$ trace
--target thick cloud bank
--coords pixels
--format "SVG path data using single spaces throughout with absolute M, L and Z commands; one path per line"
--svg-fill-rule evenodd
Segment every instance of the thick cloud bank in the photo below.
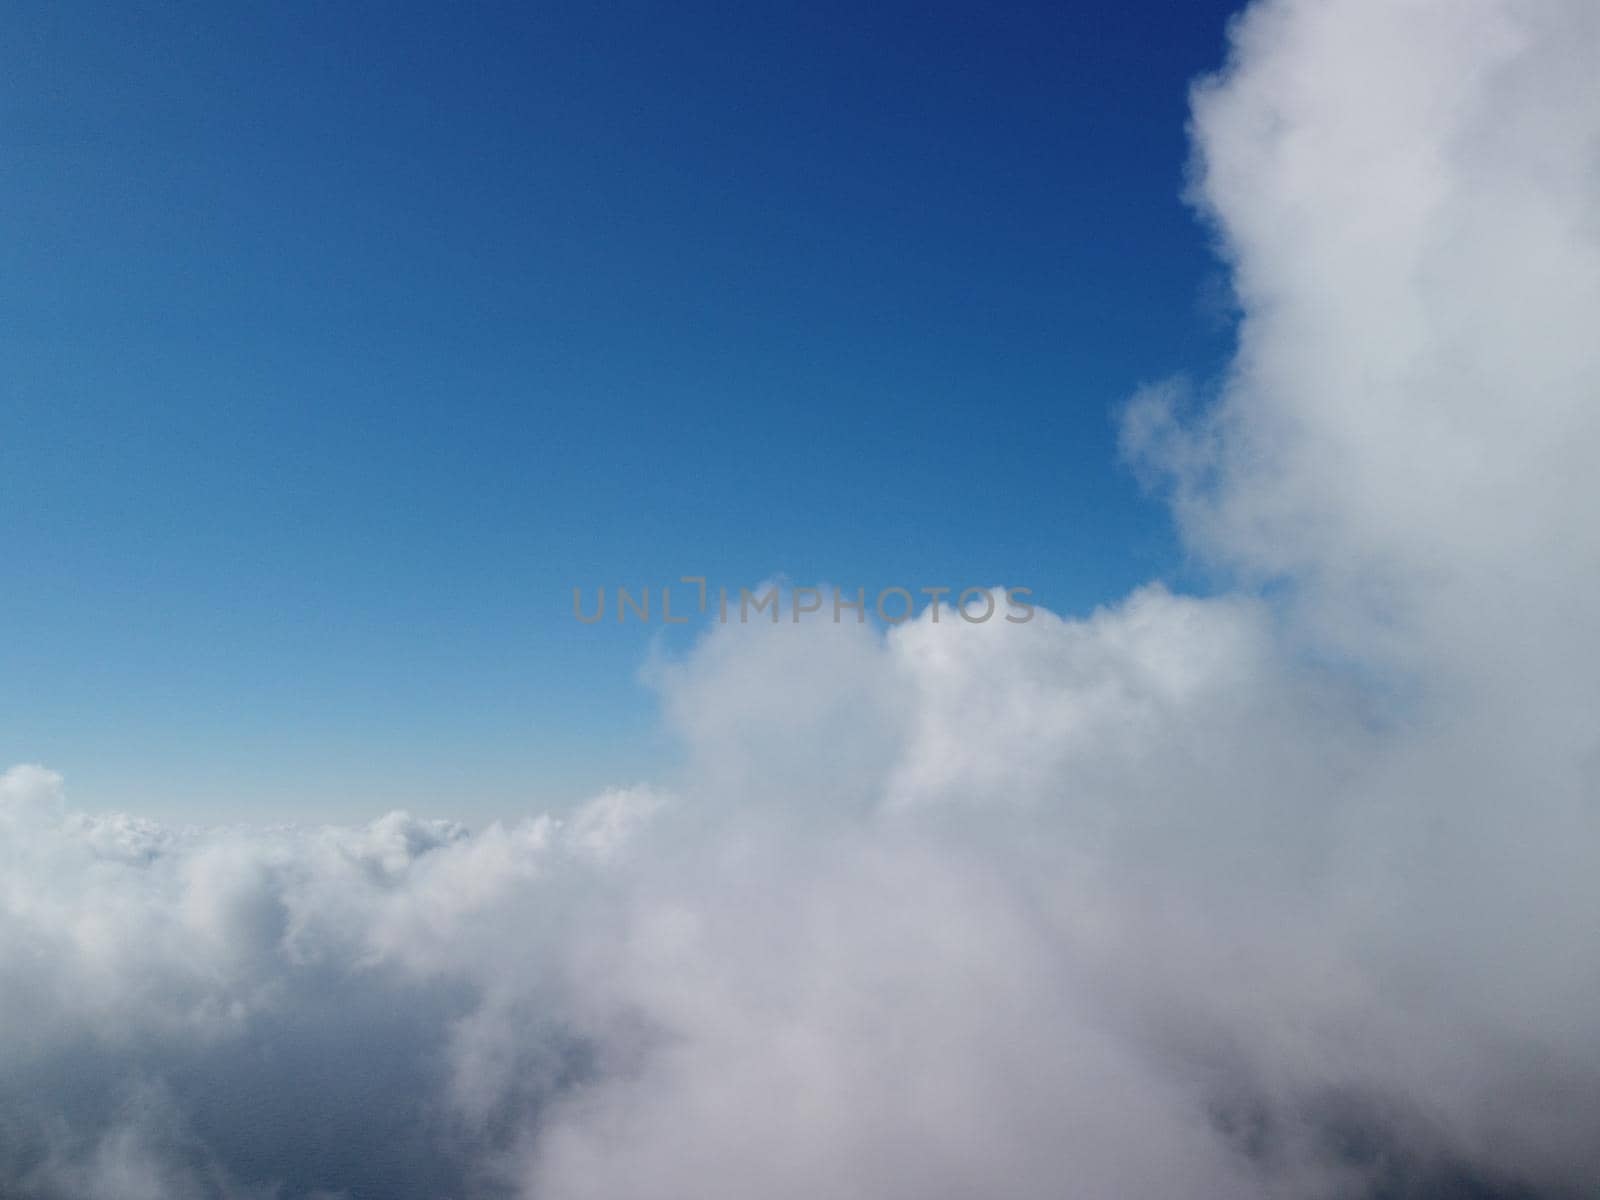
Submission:
M 1152 387 L 1128 408 L 1129 456 L 1165 488 L 1195 549 L 1243 581 L 1240 592 L 1200 600 L 1150 587 L 1084 620 L 978 625 L 924 618 L 881 635 L 849 624 L 724 627 L 660 676 L 663 704 L 689 755 L 667 786 L 608 792 L 575 813 L 475 832 L 395 813 L 362 829 L 180 830 L 72 812 L 49 771 L 21 766 L 0 777 L 0 1195 L 101 1200 L 207 1197 L 872 1198 L 1579 1197 L 1600 1178 L 1600 421 L 1600 10 L 1589 0 L 1307 0 L 1258 4 L 1236 25 L 1230 65 L 1195 93 L 1195 193 L 1233 267 L 1242 314 L 1239 354 L 1217 396 Z

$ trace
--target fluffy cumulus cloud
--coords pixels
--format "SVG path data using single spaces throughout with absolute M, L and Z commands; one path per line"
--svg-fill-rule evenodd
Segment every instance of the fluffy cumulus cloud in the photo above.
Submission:
M 1264 0 L 1234 24 L 1229 64 L 1195 91 L 1193 193 L 1233 271 L 1241 314 L 1237 359 L 1212 394 L 1152 386 L 1129 405 L 1124 438 L 1131 460 L 1169 493 L 1185 537 L 1239 589 L 1198 599 L 1151 586 L 1084 619 L 978 624 L 923 618 L 885 633 L 827 622 L 720 628 L 658 675 L 664 711 L 688 751 L 672 779 L 602 795 L 577 811 L 477 830 L 395 813 L 363 828 L 177 829 L 72 811 L 56 775 L 25 765 L 0 776 L 0 1194 L 78 1200 L 211 1197 L 585 1198 L 1556 1197 L 1588 1195 L 1600 1173 L 1600 530 L 1600 7 L 1578 0 Z

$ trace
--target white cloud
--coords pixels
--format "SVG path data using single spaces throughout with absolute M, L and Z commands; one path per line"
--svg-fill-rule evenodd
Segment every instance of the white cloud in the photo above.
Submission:
M 1195 93 L 1196 195 L 1223 238 L 1244 312 L 1239 359 L 1214 402 L 1185 417 L 1163 386 L 1130 408 L 1127 448 L 1170 486 L 1185 535 L 1244 580 L 1241 593 L 1199 600 L 1153 586 L 1083 620 L 911 623 L 881 636 L 846 623 L 726 627 L 659 674 L 664 710 L 688 749 L 672 787 L 613 790 L 578 813 L 468 831 L 395 813 L 363 828 L 178 830 L 71 811 L 50 772 L 21 766 L 0 779 L 0 1192 L 42 1196 L 300 1196 L 777 1197 L 1578 1195 L 1600 1172 L 1599 629 L 1590 612 L 1600 579 L 1600 338 L 1600 8 L 1557 0 L 1286 0 L 1258 5 L 1235 28 L 1231 65 Z

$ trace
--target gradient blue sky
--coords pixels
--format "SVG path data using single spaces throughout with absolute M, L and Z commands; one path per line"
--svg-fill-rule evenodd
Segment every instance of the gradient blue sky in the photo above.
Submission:
M 669 748 L 637 674 L 655 631 L 571 619 L 573 585 L 658 584 L 690 571 L 735 586 L 776 575 L 868 587 L 1016 583 L 1058 611 L 1082 611 L 1183 566 L 1162 511 L 1116 462 L 1112 410 L 1142 381 L 1217 364 L 1229 338 L 1217 264 L 1181 197 L 1187 81 L 1220 61 L 1227 4 L 964 5 L 811 3 L 779 5 L 330 6 L 8 6 L 2 18 L 0 269 L 0 764 L 37 760 L 66 773 L 76 803 L 189 819 L 353 817 L 399 805 L 471 819 L 555 803 L 647 775 Z

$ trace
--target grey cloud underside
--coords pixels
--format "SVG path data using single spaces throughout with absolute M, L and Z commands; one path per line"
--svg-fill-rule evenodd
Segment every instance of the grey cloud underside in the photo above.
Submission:
M 1189 544 L 1242 581 L 1235 593 L 1195 599 L 1150 586 L 1085 619 L 980 625 L 922 620 L 881 635 L 849 625 L 727 626 L 657 674 L 664 712 L 687 752 L 667 785 L 611 791 L 574 813 L 468 832 L 400 814 L 357 829 L 179 830 L 72 812 L 51 773 L 25 766 L 0 777 L 0 1195 L 82 1200 L 209 1197 L 872 1198 L 1567 1198 L 1592 1194 L 1600 1159 L 1600 625 L 1592 616 L 1600 569 L 1600 96 L 1600 7 L 1561 0 L 1272 0 L 1235 25 L 1230 65 L 1196 92 L 1194 194 L 1231 263 L 1242 313 L 1237 361 L 1213 395 L 1168 382 L 1140 392 L 1125 417 L 1127 453 L 1170 497 Z

